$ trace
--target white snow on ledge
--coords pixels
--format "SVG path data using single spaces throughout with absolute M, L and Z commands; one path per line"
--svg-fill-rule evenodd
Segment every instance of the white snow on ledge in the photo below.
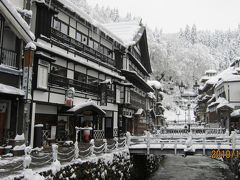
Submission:
M 0 10 L 3 14 L 7 20 L 11 22 L 13 28 L 17 28 L 16 29 L 21 36 L 23 37 L 26 42 L 30 42 L 34 40 L 35 38 L 34 34 L 30 31 L 30 27 L 29 26 L 26 22 L 17 11 L 17 10 L 12 2 L 8 0 L 1 0 L 0 3 Z
M 149 86 L 154 87 L 154 88 L 159 90 L 160 89 L 161 90 L 163 88 L 162 85 L 159 81 L 155 80 L 148 80 L 147 83 Z
M 19 95 L 24 96 L 25 95 L 24 91 L 15 87 L 11 86 L 10 86 L 3 84 L 0 83 L 0 93 L 8 94 Z

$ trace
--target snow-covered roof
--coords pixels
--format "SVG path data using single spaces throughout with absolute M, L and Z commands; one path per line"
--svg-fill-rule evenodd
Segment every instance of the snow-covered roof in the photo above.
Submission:
M 160 89 L 162 89 L 162 85 L 159 81 L 155 80 L 147 80 L 147 84 L 152 87 L 159 90 Z
M 136 115 L 141 115 L 144 111 L 141 107 L 140 110 L 139 108 L 135 114 Z
M 9 26 L 15 30 L 18 34 L 18 35 L 22 37 L 25 42 L 30 42 L 34 40 L 35 38 L 34 34 L 30 31 L 30 27 L 29 26 L 26 22 L 20 15 L 15 7 L 12 3 L 11 1 L 7 0 L 1 0 L 0 3 L 0 11 L 5 18 L 6 19 L 8 20 L 9 24 Z
M 240 117 L 240 109 L 236 109 L 238 110 L 234 110 L 230 115 L 232 117 Z
M 225 106 L 226 107 L 230 107 L 228 108 L 234 109 L 234 106 L 228 102 L 225 98 L 218 98 L 217 101 L 219 104 L 217 105 L 217 109 L 219 109 Z
M 94 102 L 92 100 L 88 100 L 88 101 L 81 103 L 80 103 L 77 105 L 76 105 L 72 108 L 66 111 L 68 112 L 72 112 L 74 113 L 80 110 L 88 107 L 92 107 L 99 111 L 103 114 L 106 114 L 106 112 L 99 106 Z
M 205 72 L 206 76 L 208 74 L 216 74 L 218 72 L 216 70 L 210 69 L 206 71 Z
M 232 67 L 230 67 L 228 68 L 216 75 L 209 78 L 209 80 L 207 80 L 202 89 L 203 89 L 208 85 L 214 86 L 215 85 L 222 79 L 224 81 L 231 81 L 240 80 L 240 75 L 236 75 L 236 70 Z
M 156 99 L 156 97 L 153 92 L 148 92 L 147 94 L 149 98 L 154 99 Z
M 228 102 L 225 98 L 221 97 L 220 97 L 215 101 L 210 103 L 208 106 L 209 107 L 216 105 L 217 105 L 217 109 L 221 108 L 221 107 L 225 106 L 229 107 L 233 109 L 235 107 L 233 105 Z
M 215 94 L 212 94 L 212 97 L 206 102 L 209 103 L 214 102 L 212 101 L 216 98 Z
M 22 90 L 18 88 L 11 86 L 10 86 L 3 84 L 0 83 L 0 93 L 6 94 L 10 94 L 24 96 L 25 94 L 26 93 Z
M 236 66 L 234 65 L 240 61 L 240 57 L 236 57 L 235 59 L 234 57 L 234 61 L 230 64 L 230 67 Z
M 102 84 L 112 84 L 112 83 L 111 79 L 107 79 L 101 82 L 99 83 Z
M 135 44 L 136 42 L 134 40 L 135 36 L 138 35 L 139 31 L 141 27 L 139 24 L 139 21 L 133 20 L 135 21 L 131 21 L 123 22 L 113 23 L 103 24 L 104 27 L 120 38 L 125 46 L 129 46 Z M 140 34 L 139 34 L 140 36 L 142 35 Z
M 123 45 L 125 45 L 124 44 L 121 38 L 116 34 L 112 32 L 104 25 L 93 18 L 92 18 L 90 13 L 87 12 L 82 8 L 75 4 L 73 0 L 56 0 L 59 2 L 66 8 L 72 12 L 76 13 L 78 15 L 93 25 L 97 27 L 106 34 Z
M 201 76 L 200 82 L 204 82 L 208 80 L 209 80 L 210 77 L 208 76 L 203 76 L 202 78 Z

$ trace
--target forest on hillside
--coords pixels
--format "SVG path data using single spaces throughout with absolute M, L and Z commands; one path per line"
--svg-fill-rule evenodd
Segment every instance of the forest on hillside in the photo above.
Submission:
M 151 29 L 146 25 L 147 29 L 149 50 L 153 72 L 153 78 L 160 79 L 163 81 L 171 81 L 177 83 L 183 81 L 187 86 L 191 86 L 196 80 L 199 80 L 206 70 L 213 69 L 220 71 L 227 68 L 233 60 L 240 56 L 240 26 L 233 30 L 224 31 L 218 30 L 214 32 L 204 30 L 198 30 L 196 25 L 183 25 L 184 28 L 179 30 L 179 33 L 173 34 L 167 34 L 163 31 L 159 29 Z M 141 21 L 141 18 L 132 16 L 130 12 L 125 17 L 120 17 L 118 9 L 113 9 L 99 5 L 92 7 L 88 5 L 86 0 L 70 0 L 85 11 L 87 13 L 96 20 L 102 23 L 117 22 L 124 21 L 137 20 Z

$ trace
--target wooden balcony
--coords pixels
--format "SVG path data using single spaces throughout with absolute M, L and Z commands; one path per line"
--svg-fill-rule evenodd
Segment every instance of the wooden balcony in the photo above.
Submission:
M 131 91 L 130 98 L 130 103 L 132 107 L 137 109 L 141 108 L 145 109 L 146 107 L 146 99 L 142 96 L 138 94 L 135 92 Z
M 0 64 L 2 64 L 9 67 L 17 69 L 19 68 L 19 62 L 17 62 L 17 53 L 15 51 L 9 50 L 2 48 L 0 50 Z
M 50 86 L 55 85 L 66 88 L 70 87 L 74 87 L 76 91 L 91 92 L 89 93 L 99 94 L 99 90 L 98 85 L 92 84 L 75 80 L 69 79 L 65 77 L 60 76 L 55 74 L 49 74 L 49 80 L 48 82 Z
M 82 55 L 87 54 L 89 58 L 90 57 L 92 61 L 94 61 L 97 63 L 103 63 L 116 67 L 116 62 L 111 58 L 88 46 L 80 42 L 57 30 L 53 28 L 51 28 L 51 38 L 52 38 L 57 41 L 58 41 L 63 44 L 64 44 L 63 47 L 61 48 L 66 48 L 65 44 L 66 45 L 70 48 L 67 50 L 71 51 L 75 51 L 74 50 L 82 52 L 84 54 L 80 54 Z M 61 46 L 61 44 L 58 44 L 58 46 Z M 97 60 L 99 62 L 96 62 Z M 73 52 L 76 53 L 78 52 Z

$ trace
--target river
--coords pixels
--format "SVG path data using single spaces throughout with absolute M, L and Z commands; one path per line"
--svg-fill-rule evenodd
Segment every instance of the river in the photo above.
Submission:
M 234 180 L 235 178 L 234 174 L 232 173 L 228 167 L 224 162 L 212 159 L 207 157 L 201 156 L 189 156 L 185 157 L 179 156 L 166 156 L 161 162 L 159 169 L 150 177 L 149 176 L 148 180 Z

